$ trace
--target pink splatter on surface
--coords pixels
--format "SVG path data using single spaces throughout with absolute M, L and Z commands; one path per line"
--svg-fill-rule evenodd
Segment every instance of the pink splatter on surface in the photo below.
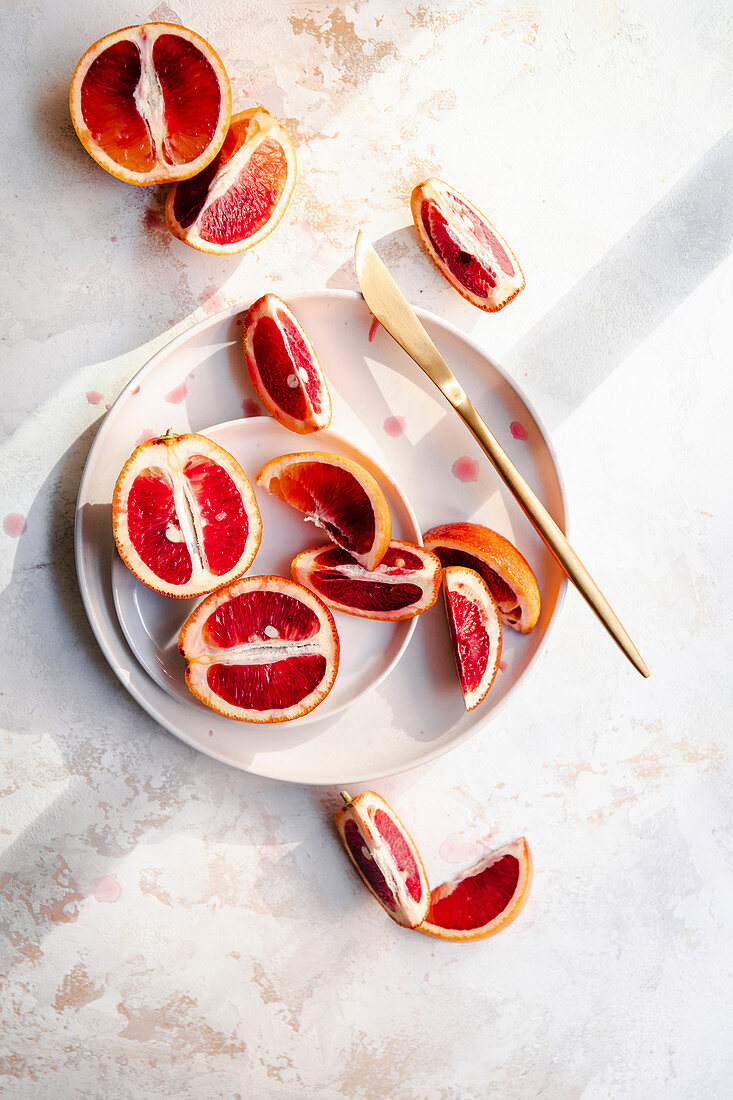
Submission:
M 214 313 L 222 309 L 226 306 L 226 301 L 224 297 L 216 286 L 212 284 L 205 288 L 198 297 L 198 301 L 206 314 Z
M 462 482 L 474 482 L 478 480 L 478 473 L 479 469 L 478 462 L 466 456 L 462 456 L 452 464 L 452 475 Z
M 118 881 L 116 874 L 110 874 L 94 880 L 91 891 L 95 899 L 99 902 L 110 903 L 114 903 L 118 901 L 122 892 L 122 888 Z
M 472 841 L 465 838 L 459 832 L 449 835 L 442 843 L 438 850 L 440 858 L 446 863 L 457 864 L 467 864 L 478 859 L 482 851 L 481 846 Z
M 99 391 L 95 390 L 91 390 L 86 392 L 86 398 L 87 402 L 91 405 L 97 405 L 101 403 L 105 395 Z
M 165 402 L 173 404 L 180 404 L 186 398 L 188 391 L 185 381 L 165 395 Z
M 526 441 L 528 438 L 528 433 L 521 423 L 514 421 L 510 425 L 510 430 L 514 439 L 522 441 Z
M 4 517 L 3 524 L 3 529 L 6 535 L 10 537 L 17 538 L 26 530 L 26 517 L 19 513 L 9 513 Z
M 213 737 L 214 735 L 214 733 L 213 729 L 209 729 L 208 731 L 208 735 L 209 737 Z
M 369 331 L 368 338 L 369 342 L 372 342 L 376 333 L 377 329 L 379 325 L 377 318 L 373 318 Z
M 396 416 L 391 416 L 386 418 L 383 424 L 383 429 L 387 435 L 396 438 L 404 433 L 406 426 L 406 421 L 404 417 Z
M 242 402 L 242 411 L 245 417 L 255 417 L 265 415 L 259 404 L 252 398 L 247 397 Z
M 508 666 L 506 661 L 502 660 L 500 660 L 499 665 L 499 671 L 506 671 L 506 670 Z
M 130 395 L 133 396 L 139 394 L 140 390 L 140 386 L 138 385 L 137 385 L 130 391 Z
M 106 411 L 110 411 L 109 410 L 111 407 L 111 403 L 106 403 L 105 406 L 104 405 Z
M 135 445 L 139 446 L 151 439 L 155 437 L 155 433 L 152 429 L 144 428 L 137 440 Z
M 114 235 L 110 237 L 110 241 L 113 242 L 117 242 L 118 239 L 116 235 Z

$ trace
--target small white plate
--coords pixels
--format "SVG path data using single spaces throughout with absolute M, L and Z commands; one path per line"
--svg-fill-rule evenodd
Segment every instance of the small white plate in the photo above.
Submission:
M 140 583 L 116 555 L 112 567 L 112 587 L 118 618 L 132 651 L 151 678 L 171 695 L 201 710 L 201 721 L 222 720 L 188 691 L 184 681 L 185 662 L 177 647 L 179 631 L 199 599 L 177 600 L 157 593 Z M 383 488 L 392 514 L 393 537 L 413 542 L 422 542 L 417 520 L 402 492 L 387 474 L 362 452 L 328 429 L 304 438 L 289 431 L 269 417 L 252 417 L 204 429 L 201 433 L 213 439 L 235 457 L 252 481 L 265 462 L 281 454 L 317 449 L 351 458 L 369 470 Z M 287 725 L 300 725 L 335 716 L 381 682 L 396 665 L 414 632 L 416 619 L 393 623 L 376 622 L 336 612 L 335 616 L 341 649 L 338 675 L 330 693 L 317 709 Z M 290 575 L 290 563 L 297 553 L 329 540 L 324 533 L 305 521 L 300 513 L 259 488 L 255 488 L 263 523 L 262 543 L 247 575 Z
M 382 329 L 372 330 L 372 318 L 360 296 L 348 291 L 330 291 L 288 299 L 316 348 L 332 392 L 334 432 L 395 477 L 413 507 L 422 531 L 435 524 L 463 519 L 486 524 L 510 538 L 528 559 L 539 581 L 543 614 L 528 637 L 505 630 L 501 670 L 484 704 L 466 714 L 456 675 L 442 601 L 417 619 L 412 640 L 393 671 L 338 714 L 316 709 L 310 722 L 257 726 L 222 718 L 179 687 L 172 690 L 166 670 L 171 640 L 184 609 L 171 600 L 149 639 L 140 638 L 140 624 L 150 624 L 141 585 L 137 610 L 128 606 L 122 616 L 143 664 L 134 658 L 117 614 L 112 580 L 115 552 L 111 521 L 112 492 L 119 472 L 138 441 L 170 427 L 176 432 L 198 431 L 259 410 L 245 368 L 241 346 L 242 306 L 210 317 L 173 340 L 140 370 L 106 415 L 90 451 L 79 491 L 75 536 L 77 571 L 86 613 L 107 660 L 129 692 L 153 718 L 185 742 L 218 759 L 258 775 L 302 783 L 333 784 L 373 780 L 427 762 L 465 741 L 490 722 L 541 653 L 565 591 L 564 575 L 460 420 L 425 376 Z M 439 317 L 417 310 L 423 324 L 518 468 L 564 530 L 566 509 L 560 473 L 543 427 L 517 385 L 481 347 Z M 319 434 L 306 440 L 285 431 L 286 443 L 274 446 L 262 459 L 303 446 L 319 449 Z M 287 517 L 296 539 L 292 552 L 317 540 L 296 513 Z M 353 629 L 382 630 L 384 624 L 354 621 Z M 287 571 L 291 554 L 282 557 L 280 571 Z M 260 464 L 244 464 L 252 478 Z M 119 591 L 119 607 L 130 602 Z M 257 494 L 264 513 L 269 503 Z

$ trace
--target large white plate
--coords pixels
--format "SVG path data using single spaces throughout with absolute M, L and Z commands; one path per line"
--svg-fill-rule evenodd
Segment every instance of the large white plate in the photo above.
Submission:
M 114 482 L 125 460 L 145 432 L 198 431 L 252 412 L 253 396 L 241 353 L 241 309 L 232 309 L 211 317 L 172 341 L 140 370 L 108 412 L 91 449 L 80 487 L 75 532 L 77 571 L 87 615 L 106 658 L 129 692 L 164 727 L 206 754 L 256 774 L 301 783 L 328 784 L 371 780 L 422 764 L 464 741 L 486 725 L 524 677 L 541 650 L 566 589 L 562 573 L 465 428 L 434 387 L 390 337 L 378 328 L 370 341 L 371 316 L 359 295 L 344 291 L 330 291 L 289 299 L 313 341 L 329 381 L 334 404 L 333 430 L 370 457 L 402 487 L 423 530 L 437 523 L 466 519 L 491 525 L 518 545 L 536 572 L 542 597 L 542 615 L 531 636 L 504 631 L 503 666 L 486 701 L 470 715 L 465 712 L 457 682 L 442 603 L 418 618 L 413 640 L 391 674 L 341 713 L 287 725 L 255 726 L 226 720 L 157 682 L 132 655 L 115 608 L 112 579 L 115 550 L 111 532 L 111 501 Z M 566 509 L 562 482 L 551 446 L 537 416 L 517 386 L 481 348 L 454 327 L 422 310 L 416 312 L 508 453 L 564 530 Z M 302 440 L 287 433 L 295 451 Z

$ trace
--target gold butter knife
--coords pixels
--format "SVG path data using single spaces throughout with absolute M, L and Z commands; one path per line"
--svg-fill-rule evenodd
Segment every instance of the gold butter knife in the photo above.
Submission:
M 358 282 L 366 304 L 382 326 L 429 377 L 464 421 L 539 534 L 572 582 L 629 660 L 643 676 L 648 677 L 649 671 L 634 644 L 606 599 L 554 520 L 519 472 L 479 414 L 397 286 L 361 229 L 356 240 L 355 259 Z

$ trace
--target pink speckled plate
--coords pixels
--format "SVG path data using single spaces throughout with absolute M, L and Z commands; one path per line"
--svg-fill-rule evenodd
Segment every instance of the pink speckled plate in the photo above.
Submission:
M 387 334 L 378 328 L 370 341 L 371 317 L 360 296 L 343 290 L 288 299 L 316 346 L 334 399 L 333 431 L 364 453 L 401 486 L 423 528 L 461 518 L 485 523 L 511 538 L 528 558 L 537 576 L 544 604 L 540 621 L 530 637 L 505 631 L 502 668 L 485 703 L 469 715 L 463 708 L 441 602 L 418 619 L 412 641 L 391 674 L 339 712 L 284 726 L 252 726 L 223 719 L 154 679 L 132 655 L 115 607 L 112 579 L 116 553 L 111 533 L 111 498 L 115 479 L 128 455 L 145 432 L 156 433 L 169 425 L 176 431 L 200 431 L 258 410 L 242 361 L 240 308 L 212 316 L 172 341 L 141 369 L 109 411 L 90 451 L 79 493 L 75 532 L 78 575 L 87 615 L 108 661 L 127 689 L 158 722 L 183 740 L 214 757 L 255 774 L 302 783 L 324 784 L 369 781 L 422 764 L 466 740 L 488 723 L 526 675 L 545 642 L 564 595 L 565 583 L 560 569 L 457 417 L 429 382 Z M 427 330 L 518 467 L 563 528 L 566 511 L 560 472 L 542 425 L 517 386 L 481 348 L 454 327 L 432 315 L 417 310 Z

